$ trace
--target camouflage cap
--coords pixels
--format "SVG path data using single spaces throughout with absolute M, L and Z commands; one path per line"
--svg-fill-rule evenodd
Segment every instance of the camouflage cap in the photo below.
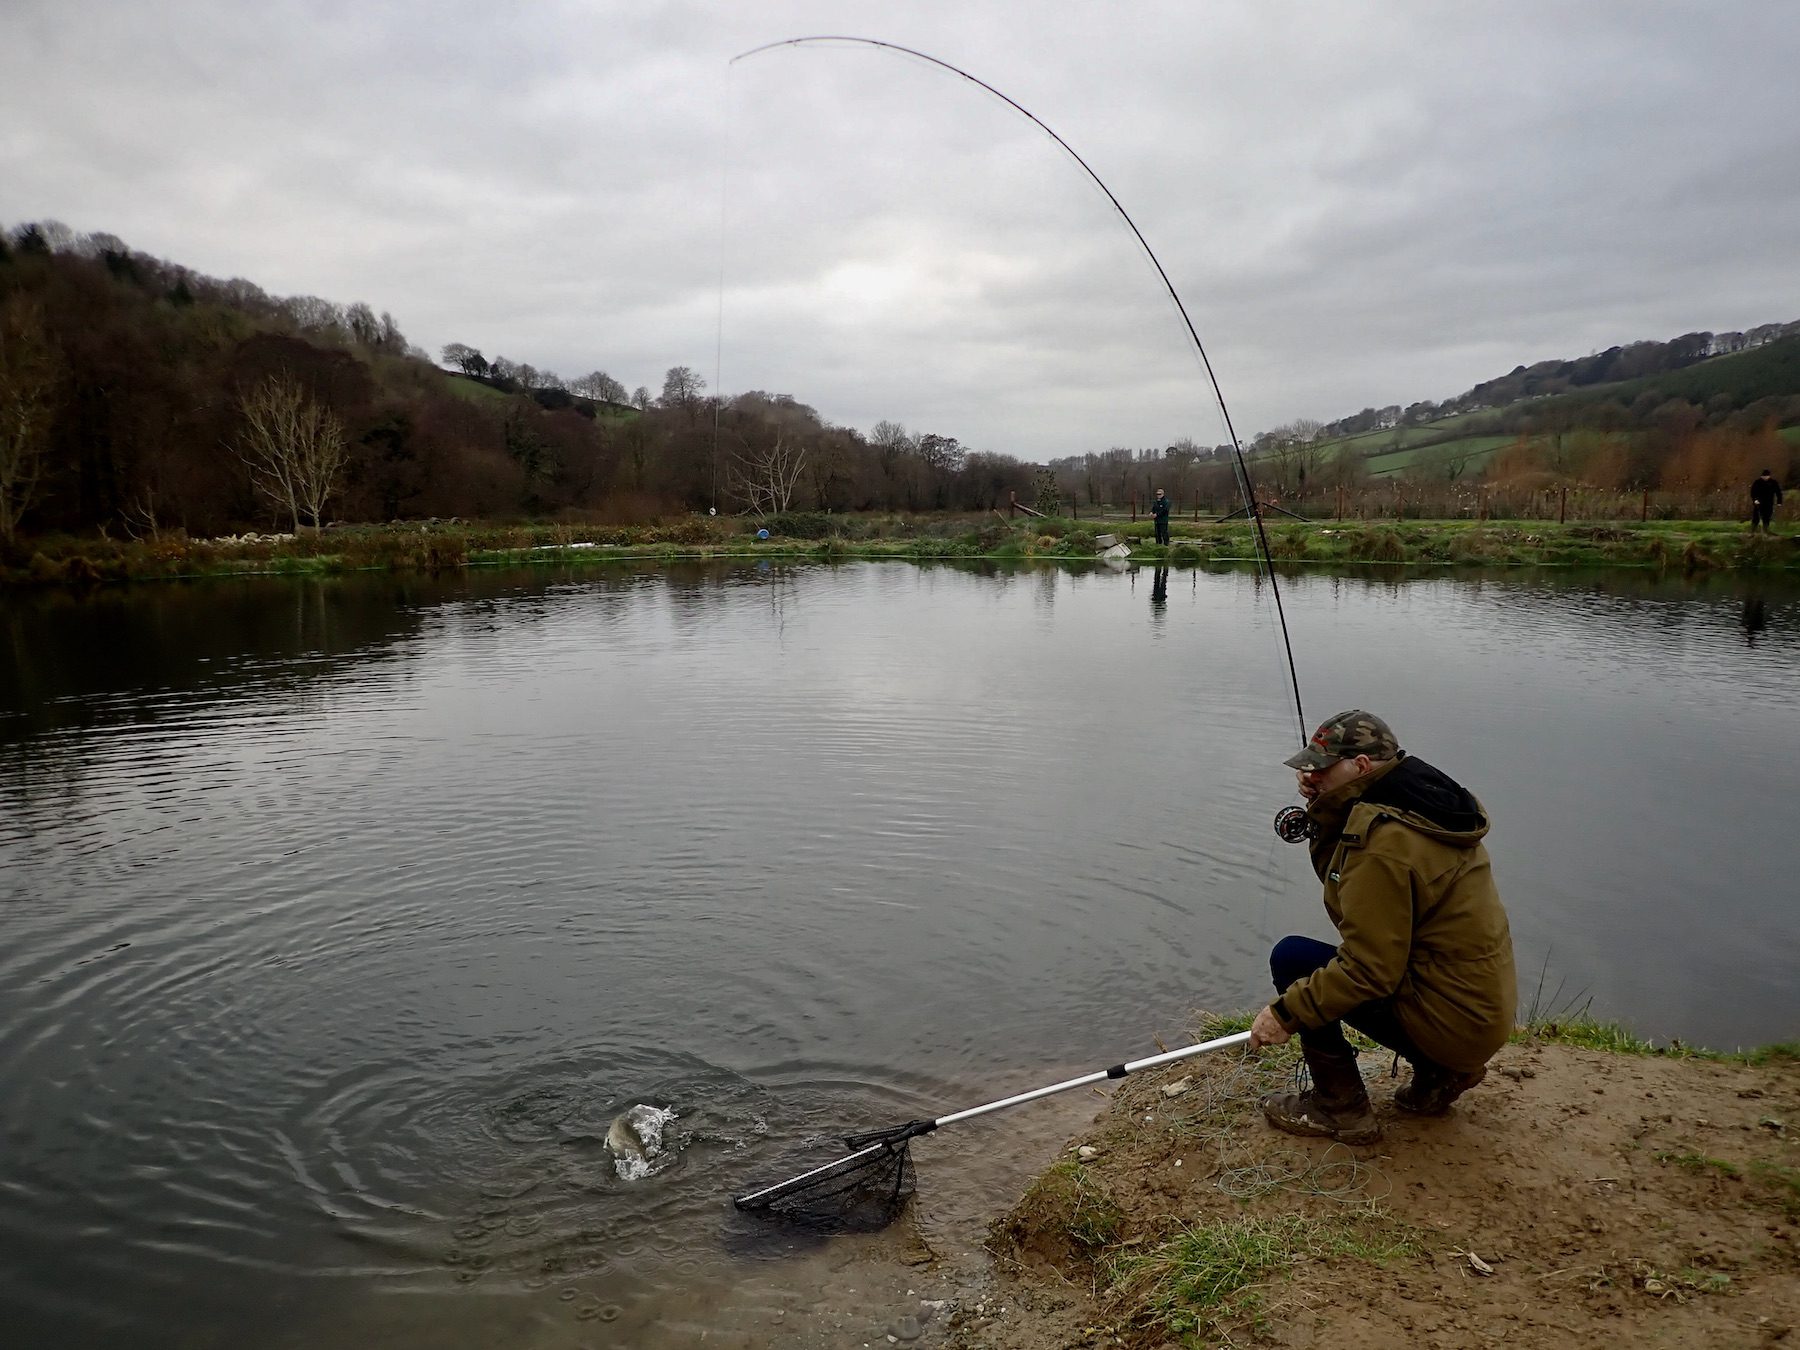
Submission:
M 1309 771 L 1326 769 L 1339 760 L 1364 755 L 1377 762 L 1393 759 L 1399 752 L 1398 743 L 1388 724 L 1378 716 L 1363 710 L 1349 710 L 1333 716 L 1320 725 L 1304 748 L 1283 762 L 1290 768 Z

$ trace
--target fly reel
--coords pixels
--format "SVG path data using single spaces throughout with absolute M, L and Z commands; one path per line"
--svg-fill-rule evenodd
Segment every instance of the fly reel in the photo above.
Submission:
M 1273 824 L 1274 832 L 1284 841 L 1290 843 L 1303 843 L 1317 836 L 1317 826 L 1302 807 L 1289 805 L 1277 812 Z

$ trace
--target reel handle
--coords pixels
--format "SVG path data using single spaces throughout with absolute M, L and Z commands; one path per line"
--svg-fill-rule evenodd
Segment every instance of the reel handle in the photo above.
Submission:
M 1287 843 L 1303 843 L 1316 836 L 1317 827 L 1302 807 L 1289 805 L 1277 812 L 1273 824 L 1274 832 Z

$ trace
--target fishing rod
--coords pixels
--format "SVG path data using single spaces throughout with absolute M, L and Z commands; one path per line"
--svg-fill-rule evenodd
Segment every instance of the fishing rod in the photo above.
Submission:
M 911 1190 L 910 1141 L 946 1125 L 1136 1071 L 1248 1041 L 1249 1032 L 1242 1032 L 1091 1073 L 1071 1080 L 940 1117 L 843 1137 L 847 1155 L 734 1199 L 739 1210 L 775 1209 L 808 1222 L 840 1222 L 855 1211 L 866 1210 L 877 1224 L 889 1220 Z M 955 65 L 909 47 L 876 39 L 842 35 L 817 35 L 767 43 L 732 57 L 730 65 L 773 50 L 821 45 L 859 45 L 909 56 L 948 71 L 1001 100 L 1050 137 L 1094 182 L 1130 230 L 1174 304 L 1211 387 L 1232 446 L 1234 465 L 1262 565 L 1275 603 L 1302 745 L 1308 736 L 1285 612 L 1264 522 L 1263 509 L 1220 386 L 1199 334 L 1165 268 L 1134 220 L 1093 168 L 1054 129 L 1002 91 Z
M 1285 611 L 1264 522 L 1263 510 L 1217 377 L 1195 326 L 1167 272 L 1137 224 L 1104 181 L 1079 153 L 1044 121 L 1007 94 L 956 65 L 913 48 L 882 40 L 850 35 L 812 35 L 763 44 L 732 57 L 728 65 L 777 49 L 827 45 L 860 45 L 909 56 L 945 70 L 1001 100 L 1051 138 L 1092 180 L 1124 221 L 1154 269 L 1175 306 L 1206 375 L 1232 445 L 1236 473 L 1244 498 L 1246 515 L 1252 523 L 1258 551 L 1271 588 L 1289 673 L 1300 742 L 1305 743 L 1308 733 Z

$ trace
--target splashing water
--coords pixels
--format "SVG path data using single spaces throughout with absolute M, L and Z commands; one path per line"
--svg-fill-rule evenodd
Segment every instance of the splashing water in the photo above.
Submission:
M 673 1162 L 676 1156 L 674 1148 L 664 1144 L 665 1128 L 679 1118 L 673 1108 L 661 1108 L 645 1104 L 635 1104 L 618 1117 L 608 1134 L 607 1143 L 614 1155 L 615 1172 L 624 1181 L 635 1181 L 644 1179 L 661 1171 Z M 629 1142 L 634 1134 L 642 1153 Z

